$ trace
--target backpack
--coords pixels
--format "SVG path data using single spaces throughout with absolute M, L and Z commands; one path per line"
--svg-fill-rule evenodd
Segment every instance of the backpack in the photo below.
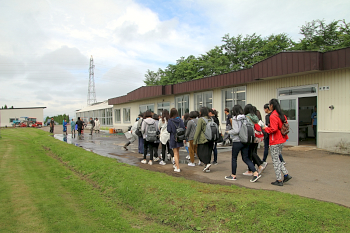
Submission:
M 185 140 L 185 129 L 181 127 L 180 128 L 180 123 L 178 128 L 175 123 L 174 121 L 173 124 L 174 124 L 176 129 L 175 136 L 175 141 L 178 142 L 183 142 L 181 141 Z
M 289 125 L 286 120 L 282 125 L 281 129 L 281 133 L 284 137 L 285 136 L 289 133 Z
M 135 129 L 135 134 L 140 137 L 142 137 L 141 128 L 142 123 L 143 119 L 138 120 L 140 121 L 140 125 L 139 123 L 136 130 Z
M 206 122 L 206 126 L 204 134 L 207 140 L 210 141 L 214 141 L 214 142 L 218 141 L 219 137 L 219 133 L 217 124 L 212 120 L 214 119 L 210 119 L 210 121 L 207 119 L 203 117 L 201 118 Z
M 238 135 L 241 143 L 246 144 L 254 143 L 255 139 L 255 134 L 254 125 L 250 122 L 248 120 L 244 119 L 245 120 L 241 120 L 242 124 Z
M 154 142 L 158 140 L 158 136 L 157 129 L 155 123 L 149 124 L 145 122 L 148 125 L 145 133 L 146 135 L 145 140 L 149 142 Z

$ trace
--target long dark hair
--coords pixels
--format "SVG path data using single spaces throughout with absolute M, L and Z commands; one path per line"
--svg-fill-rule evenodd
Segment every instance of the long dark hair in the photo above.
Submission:
M 257 116 L 259 120 L 262 120 L 261 114 L 259 110 L 256 110 L 258 109 L 254 106 L 253 105 L 254 112 L 255 110 L 255 115 Z
M 254 107 L 250 104 L 247 104 L 244 109 L 244 115 L 251 114 L 255 115 L 257 113 L 254 111 Z
M 164 109 L 162 113 L 162 117 L 160 118 L 162 118 L 162 122 L 165 123 L 165 121 L 168 121 L 170 117 L 169 115 L 169 111 L 166 109 Z
M 237 116 L 241 114 L 243 114 L 243 110 L 241 106 L 239 105 L 234 105 L 234 107 L 232 109 L 232 114 L 233 116 Z
M 281 119 L 282 123 L 286 122 L 285 121 L 285 118 L 283 113 L 282 112 L 280 105 L 277 99 L 271 99 L 269 102 L 270 105 L 272 105 L 272 109 L 270 109 L 271 111 L 275 110 L 278 114 L 280 119 Z
M 184 116 L 184 121 L 190 120 L 189 119 L 189 115 L 190 117 L 189 113 L 185 113 Z
M 207 116 L 208 118 L 209 109 L 206 107 L 201 107 L 200 110 L 200 116 L 203 117 Z

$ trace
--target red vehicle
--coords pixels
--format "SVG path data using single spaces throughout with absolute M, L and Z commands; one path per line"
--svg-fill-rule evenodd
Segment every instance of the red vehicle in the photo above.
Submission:
M 22 127 L 40 127 L 38 128 L 42 127 L 42 122 L 38 122 L 36 119 L 36 118 L 23 117 L 26 119 L 20 123 L 19 126 Z

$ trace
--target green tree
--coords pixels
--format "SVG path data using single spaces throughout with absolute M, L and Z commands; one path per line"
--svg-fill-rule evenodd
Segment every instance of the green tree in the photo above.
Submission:
M 300 34 L 304 36 L 299 43 L 296 43 L 292 50 L 307 50 L 324 52 L 344 48 L 350 46 L 350 23 L 347 24 L 345 20 L 339 20 L 326 24 L 324 20 L 315 20 L 308 22 L 300 28 Z
M 7 109 L 7 105 L 5 103 L 4 108 L 5 109 Z

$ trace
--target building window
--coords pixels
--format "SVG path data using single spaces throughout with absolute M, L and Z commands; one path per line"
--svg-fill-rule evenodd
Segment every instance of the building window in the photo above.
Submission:
M 207 107 L 211 109 L 213 106 L 212 107 L 213 99 L 213 92 L 211 91 L 207 91 L 209 92 L 195 93 L 195 102 L 194 107 L 195 105 L 195 110 L 199 111 L 201 107 Z
M 244 108 L 246 104 L 246 87 L 244 86 L 240 87 L 236 87 L 225 89 L 222 90 L 222 95 L 223 109 L 227 108 L 231 111 L 234 105 L 240 105 L 244 110 Z M 226 116 L 224 113 L 222 116 L 222 121 L 225 122 L 226 122 Z
M 180 117 L 181 116 L 185 114 L 185 113 L 189 113 L 189 95 L 181 95 L 183 96 L 179 96 L 175 97 L 175 105 L 178 111 Z
M 129 123 L 130 121 L 130 108 L 123 108 L 123 122 L 125 123 Z
M 168 110 L 170 113 L 170 102 L 160 102 L 162 103 L 158 103 L 157 109 L 157 113 L 160 117 L 162 114 L 163 110 Z
M 115 109 L 115 123 L 120 123 L 121 121 L 121 110 L 119 109 Z
M 140 113 L 145 113 L 143 112 L 149 111 L 154 112 L 154 104 L 148 104 L 146 105 L 140 105 L 139 108 Z
M 16 120 L 17 121 L 20 119 L 18 118 L 10 118 L 9 121 L 11 123 Z
M 106 121 L 107 121 L 106 124 L 109 125 L 113 125 L 113 119 L 112 108 L 107 108 L 106 111 L 106 116 L 107 114 Z

